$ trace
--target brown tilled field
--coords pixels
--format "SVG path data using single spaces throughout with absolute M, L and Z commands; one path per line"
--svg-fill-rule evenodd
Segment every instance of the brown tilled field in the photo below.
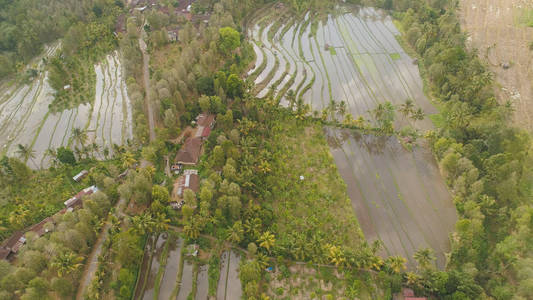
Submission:
M 533 25 L 533 1 L 529 0 L 462 0 L 460 12 L 462 29 L 469 33 L 468 43 L 471 47 L 479 49 L 479 55 L 490 65 L 490 69 L 495 73 L 495 78 L 499 86 L 497 90 L 498 97 L 501 102 L 512 101 L 515 111 L 514 122 L 519 126 L 533 133 L 533 50 L 529 50 L 529 45 L 533 40 L 533 28 L 526 25 Z

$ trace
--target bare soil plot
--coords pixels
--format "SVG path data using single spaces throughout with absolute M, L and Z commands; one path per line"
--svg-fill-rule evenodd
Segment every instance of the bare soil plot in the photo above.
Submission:
M 422 147 L 417 147 L 411 152 L 404 149 L 395 137 L 375 137 L 346 131 L 327 129 L 328 142 L 340 173 L 347 184 L 347 188 L 360 225 L 367 240 L 372 241 L 379 239 L 383 241 L 385 246 L 384 256 L 393 255 L 401 255 L 408 259 L 408 266 L 412 269 L 415 265 L 413 254 L 420 248 L 431 248 L 435 251 L 438 267 L 443 268 L 446 262 L 445 253 L 449 251 L 449 235 L 453 230 L 457 218 L 454 204 L 431 154 L 428 150 Z
M 479 50 L 479 56 L 489 64 L 491 70 L 495 75 L 495 80 L 502 86 L 496 90 L 501 102 L 511 100 L 515 109 L 514 119 L 515 123 L 531 132 L 533 131 L 533 52 L 529 48 L 529 43 L 533 41 L 533 27 L 526 26 L 533 20 L 533 2 L 529 0 L 460 0 L 460 14 L 462 27 L 469 35 L 468 40 L 469 46 Z M 510 69 L 505 69 L 501 66 L 506 63 L 510 65 Z

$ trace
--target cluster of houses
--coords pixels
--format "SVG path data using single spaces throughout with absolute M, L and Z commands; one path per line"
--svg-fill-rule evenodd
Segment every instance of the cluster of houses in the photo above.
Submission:
M 201 21 L 206 24 L 209 22 L 210 14 L 193 14 L 193 3 L 197 0 L 180 0 L 177 5 L 172 6 L 160 4 L 158 0 L 133 0 L 129 2 L 130 10 L 130 14 L 136 11 L 143 13 L 148 10 L 156 10 L 162 13 L 170 16 L 173 15 L 182 17 L 186 20 L 198 25 Z M 179 31 L 182 27 L 178 24 L 177 26 L 167 27 L 167 37 L 170 42 L 175 42 L 179 41 Z M 115 26 L 115 35 L 126 32 L 126 15 L 122 14 L 117 19 Z
M 414 291 L 411 289 L 407 288 L 403 288 L 401 293 L 398 293 L 393 296 L 393 300 L 427 300 L 427 298 L 425 297 L 416 297 Z
M 204 142 L 209 136 L 215 124 L 215 115 L 209 114 L 201 114 L 197 116 L 195 123 L 197 126 L 186 140 L 174 159 L 174 163 L 171 168 L 172 173 L 179 174 L 184 167 L 193 167 L 197 165 L 202 152 L 202 146 Z M 180 209 L 185 204 L 184 199 L 184 193 L 187 189 L 191 190 L 195 193 L 199 191 L 200 180 L 196 169 L 189 168 L 183 171 L 183 173 L 174 183 L 172 194 L 172 198 L 170 204 L 173 209 Z
M 11 260 L 17 254 L 20 249 L 26 242 L 26 233 L 31 232 L 35 233 L 39 238 L 50 231 L 51 226 L 47 226 L 47 224 L 55 224 L 57 217 L 81 207 L 83 206 L 82 198 L 97 192 L 98 188 L 93 185 L 82 190 L 72 197 L 64 202 L 65 207 L 52 216 L 44 219 L 40 222 L 20 231 L 15 232 L 12 236 L 4 241 L 0 246 L 0 259 Z M 77 182 L 81 181 L 89 172 L 84 170 L 72 178 Z

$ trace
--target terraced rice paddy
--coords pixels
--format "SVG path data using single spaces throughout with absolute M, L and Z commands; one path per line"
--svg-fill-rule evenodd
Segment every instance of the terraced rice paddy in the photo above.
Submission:
M 249 32 L 257 57 L 256 66 L 248 73 L 257 86 L 257 97 L 271 96 L 280 100 L 280 105 L 287 105 L 286 92 L 291 90 L 315 111 L 320 111 L 327 107 L 331 100 L 346 102 L 346 111 L 356 118 L 360 116 L 372 121 L 371 111 L 380 103 L 388 101 L 397 107 L 410 99 L 428 115 L 438 112 L 423 94 L 423 85 L 417 66 L 401 47 L 396 38 L 400 34 L 389 17 L 382 12 L 371 8 L 361 8 L 356 10 L 339 9 L 339 13 L 321 19 L 308 13 L 303 19 L 291 18 L 287 12 L 274 10 L 259 19 Z M 423 147 L 417 147 L 412 151 L 405 150 L 396 138 L 366 136 L 334 129 L 326 129 L 332 155 L 346 184 L 352 204 L 367 240 L 383 240 L 385 247 L 382 256 L 401 255 L 408 259 L 408 267 L 414 268 L 413 254 L 417 249 L 429 247 L 435 251 L 438 266 L 442 268 L 445 264 L 445 254 L 449 249 L 449 234 L 453 229 L 457 217 L 451 198 L 431 153 Z M 402 126 L 410 123 L 421 130 L 434 128 L 428 118 L 414 123 L 398 113 L 396 125 Z
M 77 128 L 87 131 L 88 139 L 84 145 L 97 143 L 99 156 L 103 158 L 104 149 L 108 148 L 110 155 L 114 144 L 121 145 L 132 138 L 132 118 L 131 105 L 126 90 L 125 80 L 123 76 L 118 54 L 114 53 L 94 67 L 97 76 L 96 95 L 93 103 L 80 105 L 75 108 L 56 113 L 49 111 L 49 105 L 53 102 L 55 92 L 50 86 L 47 79 L 47 74 L 41 63 L 39 67 L 40 71 L 38 77 L 28 84 L 23 84 L 4 89 L 0 98 L 0 150 L 10 156 L 16 156 L 19 144 L 29 148 L 34 154 L 35 158 L 28 161 L 28 165 L 33 168 L 49 167 L 50 163 L 50 157 L 46 155 L 47 149 L 55 149 L 63 146 L 73 148 L 82 148 L 72 138 L 72 129 Z M 43 57 L 49 57 L 56 51 L 58 46 L 47 49 Z
M 165 233 L 159 236 L 154 248 L 147 247 L 143 260 L 135 293 L 134 299 L 156 299 L 156 288 L 159 287 L 157 299 L 171 300 L 169 299 L 184 300 L 190 299 L 191 294 L 197 300 L 207 300 L 209 288 L 208 271 L 208 266 L 199 264 L 190 257 L 186 257 L 186 249 L 184 241 L 181 237 L 172 236 Z M 240 261 L 240 255 L 233 251 L 226 251 L 222 254 L 220 270 L 220 278 L 218 283 L 216 299 L 240 299 L 242 295 L 242 289 L 238 273 Z M 153 240 L 147 241 L 150 245 Z M 168 251 L 163 250 L 168 246 Z
M 400 105 L 410 98 L 427 114 L 436 113 L 435 109 L 424 95 L 422 83 L 417 66 L 401 47 L 396 38 L 399 34 L 390 17 L 372 8 L 362 8 L 355 12 L 341 12 L 337 15 L 331 15 L 321 20 L 307 14 L 303 20 L 292 19 L 281 13 L 262 18 L 248 31 L 257 55 L 256 65 L 249 73 L 258 87 L 257 96 L 261 98 L 270 95 L 280 100 L 282 105 L 287 105 L 286 94 L 290 89 L 314 109 L 320 111 L 328 106 L 331 99 L 337 102 L 344 101 L 348 111 L 355 118 L 362 116 L 371 120 L 369 112 L 379 104 L 388 101 L 395 105 Z M 419 121 L 418 127 L 427 129 L 431 127 L 430 120 Z

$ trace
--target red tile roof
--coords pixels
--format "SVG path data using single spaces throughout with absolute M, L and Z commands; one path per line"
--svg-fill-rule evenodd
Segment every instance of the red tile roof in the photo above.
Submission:
M 15 231 L 10 238 L 6 240 L 2 243 L 2 247 L 8 249 L 12 249 L 16 245 L 19 240 L 23 235 L 23 232 L 21 231 Z
M 200 126 L 209 127 L 207 126 L 212 126 L 215 119 L 215 115 L 211 114 L 200 114 L 197 119 L 197 124 Z
M 208 125 L 206 128 L 205 126 L 202 132 L 201 137 L 206 138 L 210 135 L 211 131 L 211 129 Z
M 47 217 L 49 218 L 46 218 L 40 222 L 32 226 L 29 231 L 35 232 L 39 237 L 42 236 L 47 232 L 44 227 L 46 223 L 53 222 L 53 221 L 52 217 Z

